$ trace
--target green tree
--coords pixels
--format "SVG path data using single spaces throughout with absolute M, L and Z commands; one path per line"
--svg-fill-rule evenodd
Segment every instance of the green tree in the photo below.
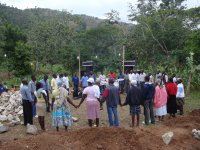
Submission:
M 18 77 L 31 74 L 32 72 L 31 65 L 30 61 L 31 63 L 31 47 L 28 45 L 22 42 L 17 42 L 15 47 L 15 51 L 13 61 L 14 62 L 13 66 L 15 69 L 14 74 Z

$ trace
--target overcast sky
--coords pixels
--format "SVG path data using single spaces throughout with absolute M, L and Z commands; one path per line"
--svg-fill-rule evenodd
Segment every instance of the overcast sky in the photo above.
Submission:
M 105 13 L 110 12 L 111 9 L 117 10 L 119 12 L 121 20 L 127 22 L 128 20 L 127 16 L 129 13 L 128 3 L 132 3 L 133 4 L 137 2 L 137 0 L 0 0 L 0 2 L 7 5 L 16 7 L 20 9 L 33 8 L 35 8 L 35 6 L 42 8 L 47 8 L 59 10 L 65 9 L 73 14 L 85 14 L 91 16 L 102 18 L 105 18 Z M 200 0 L 187 0 L 186 4 L 189 8 L 194 7 L 196 7 L 200 6 Z

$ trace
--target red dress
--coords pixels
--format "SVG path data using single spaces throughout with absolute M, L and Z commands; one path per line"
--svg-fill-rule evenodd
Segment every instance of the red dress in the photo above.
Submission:
M 167 103 L 167 111 L 169 114 L 173 114 L 177 113 L 177 107 L 176 100 L 177 86 L 175 83 L 171 82 L 169 82 L 166 87 L 167 92 L 168 96 Z

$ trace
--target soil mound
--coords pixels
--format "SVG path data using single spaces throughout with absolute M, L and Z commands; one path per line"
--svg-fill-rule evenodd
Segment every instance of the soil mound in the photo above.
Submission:
M 188 114 L 191 116 L 200 116 L 200 109 L 194 109 L 193 111 Z
M 151 126 L 147 128 L 128 129 L 120 128 L 88 128 L 75 131 L 66 132 L 62 131 L 58 132 L 48 132 L 35 136 L 31 136 L 25 139 L 15 140 L 16 141 L 6 143 L 0 146 L 0 149 L 9 150 L 23 150 L 27 149 L 40 150 L 64 150 L 62 149 L 71 150 L 96 150 L 94 149 L 101 150 L 161 150 L 159 149 L 168 150 L 185 149 L 196 150 L 200 148 L 200 143 L 196 140 L 191 137 L 191 131 L 189 130 L 181 129 L 171 130 L 176 134 L 172 141 L 169 145 L 165 145 L 162 140 L 161 135 L 165 133 L 168 129 L 162 126 L 158 127 L 154 126 Z
M 36 150 L 64 150 L 62 149 L 71 150 L 162 150 L 180 150 L 178 149 L 187 150 L 200 150 L 200 142 L 192 137 L 191 132 L 193 128 L 200 130 L 200 121 L 199 110 L 193 110 L 189 115 L 185 116 L 179 116 L 175 118 L 167 119 L 162 123 L 155 125 L 145 126 L 137 128 L 109 128 L 105 127 L 99 128 L 85 128 L 78 130 L 65 132 L 63 129 L 58 132 L 54 131 L 43 132 L 35 136 L 26 136 L 26 138 L 18 139 L 4 143 L 0 141 L 0 149 L 5 150 L 23 150 L 27 149 Z M 165 145 L 161 138 L 163 134 L 170 131 L 172 131 L 174 134 L 172 141 L 169 145 Z

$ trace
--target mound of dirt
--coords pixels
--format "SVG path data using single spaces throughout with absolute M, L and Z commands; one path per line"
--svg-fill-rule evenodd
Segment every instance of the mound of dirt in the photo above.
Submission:
M 200 109 L 194 109 L 193 111 L 188 114 L 191 116 L 200 116 Z
M 200 117 L 197 112 L 199 111 L 193 111 L 187 116 L 183 116 L 175 118 L 166 119 L 164 123 L 136 128 L 133 129 L 129 128 L 109 128 L 105 127 L 99 128 L 85 128 L 78 130 L 65 132 L 64 130 L 60 130 L 60 132 L 52 131 L 45 132 L 35 136 L 29 136 L 25 138 L 20 139 L 6 142 L 7 143 L 0 142 L 0 149 L 7 150 L 23 150 L 27 149 L 40 150 L 61 150 L 65 149 L 70 150 L 162 150 L 180 150 L 178 149 L 187 150 L 200 150 L 200 142 L 192 137 L 191 132 L 193 128 L 200 129 Z M 172 141 L 169 145 L 165 145 L 161 138 L 163 134 L 170 131 L 172 131 L 174 134 Z
M 157 126 L 153 126 L 146 128 L 129 129 L 119 128 L 90 128 L 82 129 L 77 131 L 65 132 L 47 132 L 36 136 L 32 136 L 28 138 L 24 139 L 17 140 L 0 145 L 0 149 L 9 150 L 18 149 L 22 150 L 26 149 L 49 150 L 61 150 L 65 149 L 70 150 L 119 150 L 158 150 L 162 149 L 164 150 L 185 149 L 189 149 L 194 150 L 200 148 L 200 143 L 196 140 L 191 137 L 191 132 L 184 129 L 179 129 L 171 130 L 176 134 L 172 141 L 169 145 L 165 145 L 162 140 L 161 135 L 168 130 L 162 126 L 156 127 Z

